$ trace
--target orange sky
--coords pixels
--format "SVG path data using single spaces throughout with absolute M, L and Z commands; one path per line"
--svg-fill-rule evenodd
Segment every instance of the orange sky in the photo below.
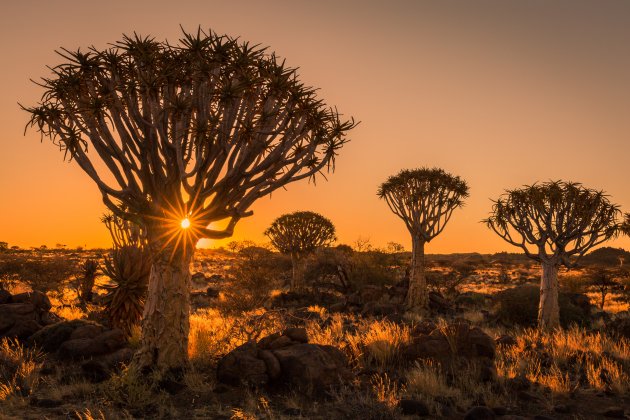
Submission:
M 402 223 L 375 194 L 379 183 L 402 168 L 437 166 L 467 179 L 472 191 L 465 208 L 457 211 L 443 233 L 427 246 L 428 253 L 516 251 L 479 222 L 490 211 L 491 201 L 505 189 L 540 180 L 561 179 L 583 182 L 588 187 L 603 189 L 626 211 L 630 211 L 627 163 L 630 149 L 630 1 L 469 1 L 220 1 L 107 1 L 24 1 L 4 3 L 0 17 L 0 44 L 3 52 L 0 94 L 0 240 L 24 247 L 60 243 L 70 246 L 109 247 L 108 231 L 98 221 L 104 210 L 97 188 L 74 163 L 63 162 L 61 152 L 32 131 L 22 135 L 27 116 L 16 103 L 35 104 L 41 90 L 28 81 L 48 74 L 45 66 L 58 63 L 54 49 L 94 45 L 101 48 L 133 30 L 162 39 L 177 40 L 181 25 L 191 30 L 200 26 L 266 45 L 300 69 L 302 80 L 321 88 L 320 96 L 363 123 L 351 133 L 352 141 L 341 151 L 336 173 L 314 187 L 304 182 L 293 184 L 254 204 L 254 216 L 240 222 L 234 239 L 264 240 L 262 233 L 274 218 L 285 212 L 306 209 L 322 213 L 335 223 L 340 241 L 352 244 L 360 235 L 380 247 L 393 240 L 410 247 L 409 236 Z M 622 238 L 608 244 L 630 249 L 630 239 Z

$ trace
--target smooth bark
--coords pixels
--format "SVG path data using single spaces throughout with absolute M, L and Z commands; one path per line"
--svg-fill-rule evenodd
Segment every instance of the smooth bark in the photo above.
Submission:
M 560 326 L 560 319 L 558 295 L 558 276 L 557 278 L 559 264 L 555 262 L 542 262 L 542 274 L 540 290 L 540 298 L 538 318 L 538 324 L 541 329 L 552 329 Z
M 408 291 L 406 301 L 407 307 L 411 309 L 414 308 L 424 311 L 428 306 L 428 299 L 427 286 L 425 274 L 425 259 L 424 248 L 425 242 L 421 239 L 416 237 L 412 239 L 412 257 Z

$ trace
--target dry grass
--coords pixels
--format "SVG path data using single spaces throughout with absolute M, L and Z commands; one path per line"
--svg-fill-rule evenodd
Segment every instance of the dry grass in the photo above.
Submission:
M 19 398 L 28 396 L 37 385 L 40 380 L 38 371 L 44 355 L 36 349 L 27 349 L 18 341 L 5 338 L 0 339 L 0 402 L 8 400 L 15 397 Z
M 581 387 L 611 391 L 622 395 L 630 390 L 630 345 L 626 339 L 614 339 L 600 333 L 591 333 L 577 327 L 566 330 L 558 330 L 550 332 L 543 332 L 532 329 L 525 330 L 517 336 L 517 345 L 510 348 L 501 348 L 496 365 L 500 376 L 505 379 L 521 376 L 545 386 L 555 394 L 567 394 Z M 582 378 L 586 375 L 586 381 Z

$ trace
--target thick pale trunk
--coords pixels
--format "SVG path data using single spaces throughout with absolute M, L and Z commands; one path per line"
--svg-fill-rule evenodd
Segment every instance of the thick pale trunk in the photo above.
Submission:
M 539 328 L 544 329 L 552 329 L 560 326 L 560 318 L 558 296 L 558 280 L 557 276 L 558 270 L 558 265 L 552 262 L 542 262 L 542 274 L 540 290 L 540 299 L 538 317 Z
M 299 265 L 299 260 L 297 254 L 291 254 L 292 271 L 292 275 L 290 287 L 291 291 L 299 291 L 302 287 L 302 277 Z
M 168 252 L 164 252 L 155 257 L 150 274 L 147 299 L 144 308 L 142 326 L 141 347 L 134 357 L 135 364 L 141 369 L 147 369 L 156 370 L 162 373 L 177 372 L 188 365 L 188 346 L 190 303 L 190 289 L 191 277 L 189 267 L 192 257 L 192 252 L 177 252 L 172 255 Z
M 425 242 L 418 238 L 412 238 L 412 257 L 410 274 L 409 279 L 409 287 L 406 302 L 407 307 L 411 309 L 417 309 L 424 311 L 428 306 L 428 297 L 425 273 L 425 261 L 424 248 Z

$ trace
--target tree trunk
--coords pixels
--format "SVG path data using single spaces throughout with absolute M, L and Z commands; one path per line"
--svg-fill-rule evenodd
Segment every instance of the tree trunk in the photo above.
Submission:
M 188 348 L 190 301 L 190 290 L 191 276 L 189 267 L 193 254 L 193 250 L 179 250 L 173 253 L 170 249 L 166 249 L 154 256 L 149 279 L 148 293 L 144 308 L 142 327 L 141 346 L 134 358 L 134 364 L 142 370 L 149 369 L 156 370 L 162 374 L 167 374 L 180 371 L 188 365 Z
M 298 255 L 294 253 L 291 253 L 292 273 L 290 288 L 291 291 L 299 291 L 302 287 L 302 278 L 299 266 L 299 262 Z
M 560 320 L 558 294 L 558 280 L 557 276 L 558 270 L 558 265 L 553 262 L 542 262 L 542 276 L 540 290 L 540 298 L 538 318 L 539 329 L 552 329 L 560 326 Z
M 409 278 L 409 288 L 407 293 L 406 304 L 409 309 L 419 309 L 422 311 L 426 310 L 428 306 L 428 297 L 425 273 L 425 261 L 424 248 L 425 242 L 419 238 L 412 238 L 412 255 L 411 268 Z

